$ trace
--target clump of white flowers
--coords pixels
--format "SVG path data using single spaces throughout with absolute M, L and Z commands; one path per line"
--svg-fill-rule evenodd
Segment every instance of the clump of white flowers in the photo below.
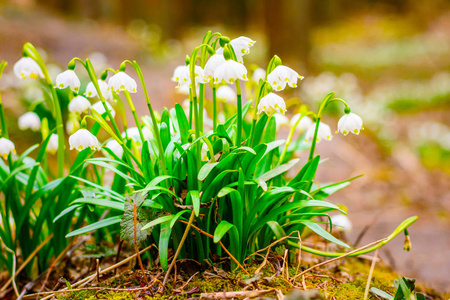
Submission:
M 91 106 L 91 110 L 94 110 L 101 115 L 102 115 L 107 112 L 106 111 L 104 106 L 102 102 L 103 101 L 98 101 Z M 112 106 L 108 103 L 106 101 L 106 105 L 113 118 L 115 117 L 115 111 Z M 109 120 L 109 117 L 107 117 L 106 120 Z
M 91 106 L 91 104 L 88 99 L 80 95 L 78 95 L 72 99 L 69 104 L 68 108 L 70 112 L 78 114 L 86 113 L 89 109 Z
M 298 79 L 303 79 L 304 77 L 299 75 L 297 72 L 290 68 L 282 65 L 278 65 L 267 77 L 267 80 L 272 87 L 274 91 L 280 91 L 284 90 L 287 84 L 293 88 L 297 87 Z
M 99 88 L 101 93 L 105 99 L 110 101 L 113 100 L 112 92 L 108 89 L 108 84 L 104 81 L 100 79 L 98 81 Z M 96 89 L 94 84 L 91 82 L 89 82 L 86 88 L 85 93 L 84 95 L 89 98 L 97 97 L 98 93 Z

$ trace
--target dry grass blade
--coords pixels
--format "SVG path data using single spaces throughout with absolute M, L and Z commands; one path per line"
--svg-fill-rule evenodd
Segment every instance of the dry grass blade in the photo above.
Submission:
M 277 291 L 275 289 L 271 289 L 269 290 L 263 290 L 245 291 L 223 292 L 205 293 L 201 293 L 200 295 L 200 299 L 222 299 L 239 298 L 244 297 L 253 298 L 261 296 L 265 294 L 271 293 Z
M 13 259 L 12 274 L 12 282 L 13 288 L 15 292 L 17 298 L 19 297 L 19 293 L 14 279 L 16 274 L 16 255 L 14 251 L 5 246 L 4 247 L 5 249 L 13 255 Z
M 384 238 L 366 245 L 364 246 L 349 252 L 343 255 L 315 265 L 298 274 L 291 279 L 294 280 L 300 276 L 307 273 L 312 270 L 320 266 L 336 261 L 348 256 L 354 253 L 370 247 L 379 243 L 385 240 L 385 238 Z
M 367 300 L 368 298 L 370 286 L 373 274 L 377 260 L 378 254 L 379 249 L 378 248 L 375 252 L 372 262 L 368 278 L 366 285 L 364 296 L 364 300 Z
M 14 275 L 10 278 L 0 290 L 0 294 L 2 294 L 7 288 L 11 283 L 17 274 L 19 274 L 32 259 L 40 250 L 43 246 L 49 242 L 52 237 L 53 239 L 53 233 L 52 233 L 38 246 L 22 264 L 17 270 Z

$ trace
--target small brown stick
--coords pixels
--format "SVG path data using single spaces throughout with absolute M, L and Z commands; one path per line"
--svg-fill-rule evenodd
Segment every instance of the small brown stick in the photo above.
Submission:
M 2 294 L 7 288 L 11 283 L 17 274 L 19 274 L 32 259 L 40 250 L 44 245 L 48 243 L 53 236 L 53 233 L 52 233 L 38 246 L 22 264 L 16 271 L 14 275 L 8 280 L 0 290 L 0 294 Z
M 222 298 L 227 299 L 231 298 L 246 297 L 251 298 L 258 297 L 265 294 L 275 292 L 275 288 L 270 290 L 263 290 L 243 291 L 225 292 L 205 293 L 201 293 L 200 295 L 200 299 L 204 298 L 213 299 L 218 299 Z
M 219 243 L 223 249 L 238 266 L 248 275 L 250 275 L 248 272 L 236 259 L 226 248 L 220 240 Z M 194 225 L 191 224 L 191 227 L 195 229 L 201 233 L 211 238 L 214 238 L 214 236 L 202 230 Z M 178 220 L 179 222 L 186 223 L 186 222 L 182 220 Z
M 97 282 L 100 282 L 100 271 L 99 260 L 97 257 L 96 262 L 96 274 Z
M 291 237 L 294 233 L 298 232 L 299 231 L 295 231 L 291 233 L 290 234 L 275 241 L 266 247 L 255 252 L 250 255 L 243 260 L 245 261 L 258 253 L 266 250 L 272 247 L 278 243 L 282 241 Z
M 255 274 L 261 272 L 261 271 L 263 268 L 267 263 L 269 254 L 270 254 L 270 249 L 269 249 L 266 254 L 264 258 L 263 262 L 254 273 Z
M 136 257 L 138 255 L 134 254 L 129 257 L 116 264 L 113 265 L 99 272 L 101 274 L 107 273 L 108 272 L 130 261 Z M 72 288 L 88 282 L 94 278 L 95 278 L 96 274 L 93 274 L 73 284 L 72 283 Z M 53 293 L 61 292 L 63 291 L 67 293 L 68 289 L 67 287 L 60 291 L 46 292 L 52 294 L 41 300 L 51 299 L 49 298 L 53 297 Z M 141 254 L 153 247 L 156 245 L 152 244 L 139 252 L 139 254 Z M 71 289 L 72 291 L 75 289 Z
M 55 294 L 56 294 L 81 291 L 88 290 L 98 290 L 119 291 L 129 292 L 136 291 L 141 291 L 146 290 L 151 288 L 151 286 L 145 286 L 147 287 L 131 288 L 115 288 L 99 287 L 95 287 L 81 288 L 66 290 L 67 289 L 56 291 L 47 292 L 43 292 L 27 295 L 22 298 L 25 299 L 30 299 L 36 296 L 37 295 L 50 295 L 51 297 Z M 43 298 L 45 299 L 49 298 L 47 297 L 48 298 Z
M 304 291 L 307 291 L 306 282 L 305 281 L 305 277 L 306 276 L 302 275 L 302 284 Z
M 368 299 L 369 291 L 373 274 L 377 260 L 378 254 L 378 250 L 380 249 L 376 249 L 376 251 L 375 251 L 371 266 L 368 278 L 366 285 L 364 296 L 364 300 L 366 300 Z
M 298 262 L 295 274 L 297 275 L 299 271 L 301 260 L 302 250 L 301 252 L 302 241 L 301 236 L 299 231 L 297 231 L 298 235 L 299 251 L 298 258 Z
M 170 273 L 175 263 L 177 258 L 186 239 L 193 222 L 195 215 L 194 211 L 192 211 L 189 221 L 186 228 L 179 245 L 172 260 L 171 264 L 170 264 L 165 276 L 162 284 L 163 288 L 164 288 L 166 284 Z
M 145 272 L 141 258 L 139 254 L 139 247 L 137 241 L 137 206 L 135 202 L 134 205 L 134 239 L 135 249 L 139 264 L 141 269 L 142 275 L 147 286 L 149 285 L 149 284 L 146 273 Z
M 124 240 L 122 240 L 119 242 L 118 249 L 116 256 L 115 263 L 117 264 L 119 261 L 121 249 L 123 244 Z M 117 267 L 114 271 L 114 275 L 117 275 L 118 269 Z
M 339 260 L 350 255 L 354 253 L 370 247 L 379 243 L 387 239 L 384 238 L 366 245 L 360 248 L 356 249 L 338 257 L 336 257 L 327 261 L 317 264 L 311 267 L 297 275 L 292 278 L 292 280 L 294 280 L 300 276 L 320 266 Z
M 276 295 L 278 300 L 284 300 L 285 296 L 283 294 L 280 290 L 276 289 L 275 292 Z

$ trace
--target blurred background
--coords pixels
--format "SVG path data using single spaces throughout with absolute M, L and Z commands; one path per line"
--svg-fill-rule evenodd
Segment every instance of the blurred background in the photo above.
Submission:
M 296 97 L 287 106 L 303 102 L 316 109 L 320 100 L 330 91 L 335 91 L 337 96 L 348 101 L 354 112 L 363 117 L 365 130 L 358 137 L 335 135 L 332 142 L 323 142 L 318 145 L 318 153 L 330 159 L 324 164 L 318 177 L 319 181 L 338 181 L 361 174 L 365 175 L 331 198 L 332 202 L 346 204 L 354 228 L 348 235 L 349 241 L 360 246 L 386 236 L 406 217 L 418 214 L 419 220 L 411 227 L 412 251 L 403 252 L 403 238 L 398 238 L 380 251 L 381 258 L 397 271 L 440 290 L 450 290 L 450 191 L 450 2 L 445 0 L 366 0 L 362 1 L 342 0 L 235 0 L 221 1 L 199 0 L 17 0 L 0 2 L 0 59 L 10 62 L 0 83 L 11 135 L 19 153 L 40 140 L 40 133 L 18 131 L 16 118 L 31 108 L 33 101 L 40 95 L 33 82 L 16 80 L 11 68 L 21 56 L 23 43 L 31 42 L 42 51 L 54 77 L 67 67 L 69 60 L 75 56 L 92 59 L 97 70 L 109 66 L 117 69 L 122 60 L 137 60 L 143 69 L 152 102 L 159 109 L 185 99 L 177 93 L 170 79 L 175 67 L 184 63 L 184 58 L 201 40 L 207 30 L 219 31 L 232 38 L 244 35 L 258 41 L 246 58 L 246 66 L 265 66 L 274 53 L 281 57 L 284 64 L 297 71 L 306 78 L 288 96 Z M 334 129 L 343 107 L 330 107 L 324 121 Z M 79 75 L 86 85 L 86 74 L 80 70 Z M 140 93 L 141 105 L 146 106 Z

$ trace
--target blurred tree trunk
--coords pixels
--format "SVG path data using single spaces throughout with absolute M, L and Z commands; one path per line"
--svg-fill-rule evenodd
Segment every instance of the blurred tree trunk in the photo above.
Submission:
M 311 20 L 311 0 L 281 0 L 275 1 L 269 0 L 265 0 L 265 19 L 266 33 L 268 34 L 269 50 L 270 57 L 276 54 L 281 57 L 283 61 L 287 61 L 294 65 L 292 67 L 297 68 L 307 66 L 311 44 L 310 40 Z

